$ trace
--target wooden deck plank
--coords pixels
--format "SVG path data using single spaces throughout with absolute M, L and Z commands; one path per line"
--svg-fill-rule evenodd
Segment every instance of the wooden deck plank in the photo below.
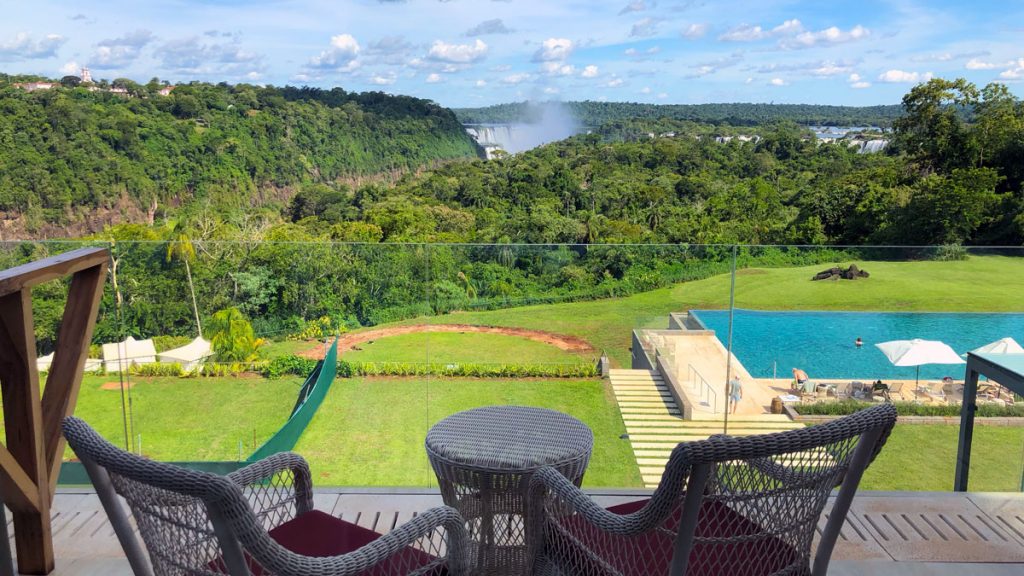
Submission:
M 834 562 L 849 574 L 858 566 L 863 573 L 947 576 L 954 568 L 966 573 L 985 575 L 1024 573 L 1024 539 L 1002 524 L 1008 519 L 1014 523 L 1024 509 L 1024 494 L 884 493 L 862 492 L 858 494 L 842 531 L 833 556 Z M 58 576 L 131 575 L 130 571 L 95 493 L 65 492 L 58 490 L 53 509 Z M 419 490 L 351 489 L 321 490 L 313 494 L 316 508 L 383 533 L 414 518 L 417 513 L 442 503 L 439 493 Z M 650 490 L 592 490 L 599 505 L 607 506 L 649 497 Z M 658 481 L 658 475 L 645 474 L 645 480 Z M 824 515 L 819 522 L 819 531 L 825 521 Z

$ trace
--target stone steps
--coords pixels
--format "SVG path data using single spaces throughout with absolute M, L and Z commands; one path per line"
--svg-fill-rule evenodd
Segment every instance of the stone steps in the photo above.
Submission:
M 694 411 L 693 420 L 683 420 L 678 406 L 673 395 L 659 375 L 648 371 L 613 369 L 610 374 L 611 383 L 645 487 L 656 487 L 672 451 L 679 443 L 703 440 L 721 432 L 723 425 L 723 415 Z M 729 435 L 743 436 L 776 432 L 803 427 L 783 415 L 759 414 L 755 415 L 740 415 L 729 420 Z

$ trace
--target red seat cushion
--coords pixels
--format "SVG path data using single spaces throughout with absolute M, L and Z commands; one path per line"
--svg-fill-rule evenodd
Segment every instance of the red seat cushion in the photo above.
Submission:
M 376 532 L 342 520 L 331 515 L 317 510 L 312 510 L 278 526 L 268 532 L 270 537 L 283 547 L 296 554 L 313 557 L 327 557 L 345 554 L 356 550 L 380 537 Z M 408 547 L 369 570 L 359 573 L 368 576 L 374 576 L 395 573 L 395 566 L 412 567 L 426 565 L 435 560 L 434 557 L 420 550 Z M 246 554 L 252 576 L 262 576 L 264 570 Z M 212 570 L 222 573 L 228 573 L 220 558 L 208 564 Z M 447 574 L 447 570 L 439 569 L 430 573 L 439 575 Z
M 695 533 L 696 538 L 724 538 L 747 536 L 743 541 L 720 544 L 697 541 L 690 555 L 687 576 L 756 576 L 772 574 L 793 564 L 799 556 L 792 547 L 776 537 L 763 534 L 759 525 L 720 502 L 706 499 L 702 504 Z M 564 534 L 553 531 L 548 554 L 572 574 L 595 576 L 609 574 L 609 566 L 617 573 L 629 576 L 651 576 L 668 573 L 672 558 L 674 539 L 672 533 L 656 530 L 632 537 L 615 536 L 601 531 L 586 523 L 577 515 L 560 521 Z M 648 501 L 642 500 L 610 507 L 608 511 L 623 515 L 639 511 Z M 600 554 L 604 567 L 571 552 L 577 545 Z M 681 512 L 678 507 L 662 526 L 675 533 Z

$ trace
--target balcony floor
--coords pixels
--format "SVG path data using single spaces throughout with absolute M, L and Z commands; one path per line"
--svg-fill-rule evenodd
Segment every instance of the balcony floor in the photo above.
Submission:
M 1018 575 L 1024 573 L 1024 494 L 861 492 L 856 498 L 834 553 L 829 574 L 844 576 L 883 575 Z M 56 575 L 71 576 L 132 574 L 95 493 L 88 489 L 58 489 L 53 509 L 54 534 L 57 563 Z M 435 490 L 339 488 L 320 490 L 315 495 L 315 507 L 379 532 L 385 532 L 412 518 L 415 512 L 441 504 L 441 497 Z M 642 490 L 595 490 L 591 492 L 606 506 L 632 500 L 650 493 Z

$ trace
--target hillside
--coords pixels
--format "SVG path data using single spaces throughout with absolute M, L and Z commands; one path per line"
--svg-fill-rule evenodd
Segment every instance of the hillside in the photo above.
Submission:
M 752 126 L 771 122 L 788 121 L 804 125 L 891 126 L 894 120 L 902 115 L 904 109 L 898 105 L 890 105 L 859 107 L 803 104 L 731 103 L 701 104 L 692 105 L 678 104 L 663 105 L 621 102 L 569 101 L 564 104 L 585 128 L 596 129 L 607 123 L 629 119 L 666 119 L 710 123 L 722 123 L 738 126 Z M 469 124 L 530 122 L 538 109 L 526 101 L 479 108 L 464 108 L 453 110 L 460 121 Z
M 159 82 L 142 85 L 126 80 L 113 83 L 128 93 L 122 94 L 59 86 L 31 93 L 14 86 L 11 78 L 0 74 L 0 238 L 74 236 L 102 229 L 102 225 L 124 221 L 149 222 L 165 210 L 200 200 L 216 210 L 285 202 L 298 184 L 357 182 L 376 176 L 393 178 L 449 159 L 477 157 L 477 148 L 450 111 L 427 100 L 376 93 L 355 94 L 341 90 L 196 83 L 176 87 L 168 96 L 159 95 Z

